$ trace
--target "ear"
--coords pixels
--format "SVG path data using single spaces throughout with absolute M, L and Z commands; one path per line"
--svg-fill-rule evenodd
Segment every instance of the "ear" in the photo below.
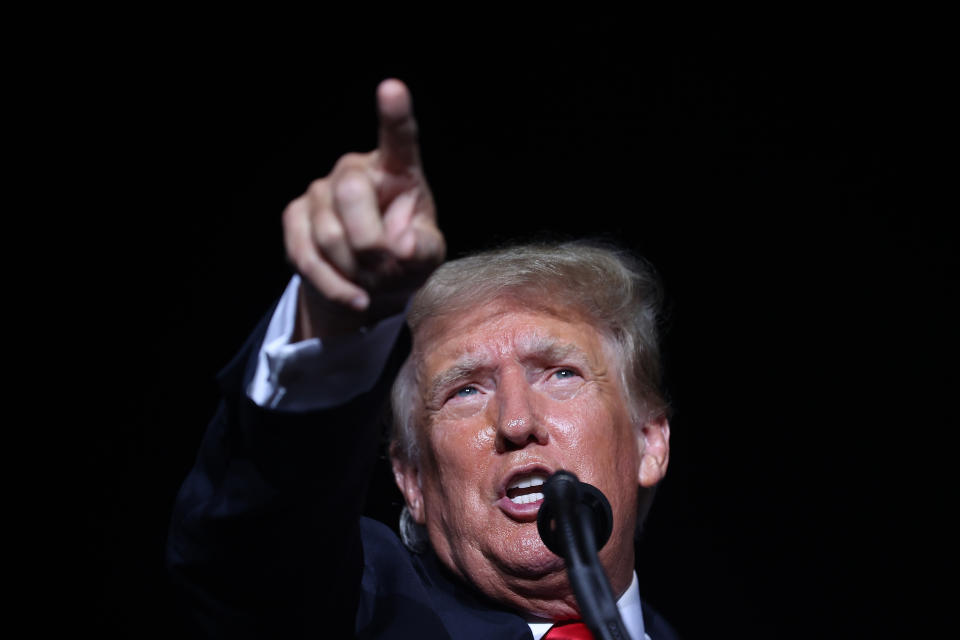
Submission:
M 658 414 L 643 424 L 638 434 L 638 444 L 640 448 L 641 458 L 638 479 L 640 486 L 647 488 L 654 487 L 664 476 L 668 467 L 670 427 L 666 415 Z
M 403 495 L 409 511 L 415 522 L 421 525 L 425 524 L 425 512 L 422 493 L 419 478 L 419 468 L 415 465 L 405 461 L 398 453 L 398 443 L 392 443 L 390 447 L 390 455 L 395 482 Z

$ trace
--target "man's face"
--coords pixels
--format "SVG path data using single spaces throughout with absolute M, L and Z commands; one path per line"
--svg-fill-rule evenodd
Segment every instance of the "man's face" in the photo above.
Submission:
M 633 538 L 639 485 L 652 486 L 661 478 L 667 463 L 668 429 L 665 420 L 634 426 L 621 384 L 620 363 L 608 341 L 584 319 L 521 307 L 517 302 L 502 299 L 467 312 L 429 322 L 414 339 L 427 341 L 418 369 L 422 407 L 419 417 L 419 467 L 398 465 L 397 478 L 415 520 L 426 525 L 435 552 L 450 569 L 494 599 L 522 611 L 558 618 L 576 614 L 562 560 L 545 548 L 537 532 L 536 517 L 542 497 L 536 487 L 553 472 L 564 468 L 601 490 L 610 501 L 614 515 L 614 534 L 600 555 L 616 594 L 628 587 L 633 569 Z

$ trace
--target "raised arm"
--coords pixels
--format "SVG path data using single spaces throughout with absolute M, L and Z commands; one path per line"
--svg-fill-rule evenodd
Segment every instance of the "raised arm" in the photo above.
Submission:
M 421 166 L 411 98 L 407 88 L 399 80 L 386 80 L 378 86 L 379 148 L 366 154 L 348 154 L 340 158 L 331 174 L 312 183 L 306 193 L 289 204 L 282 217 L 287 257 L 305 280 L 298 303 L 298 319 L 294 340 L 348 333 L 401 310 L 409 297 L 445 257 L 445 241 L 437 226 L 435 206 Z
M 266 322 L 221 376 L 224 400 L 207 430 L 195 465 L 183 485 L 173 511 L 166 561 L 183 594 L 192 623 L 204 637 L 349 637 L 352 633 L 362 570 L 359 525 L 363 499 L 376 456 L 381 414 L 403 355 L 395 350 L 372 388 L 325 410 L 296 413 L 259 407 L 246 393 Z M 410 296 L 444 257 L 445 243 L 437 227 L 433 201 L 421 168 L 409 93 L 401 82 L 389 79 L 379 85 L 380 143 L 375 152 L 342 156 L 329 176 L 318 180 L 283 212 L 284 235 L 288 256 L 302 276 L 295 339 L 328 338 L 363 327 L 402 310 Z

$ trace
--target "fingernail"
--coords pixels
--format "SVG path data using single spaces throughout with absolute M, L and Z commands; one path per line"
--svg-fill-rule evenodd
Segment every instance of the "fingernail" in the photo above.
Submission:
M 361 294 L 354 298 L 350 303 L 353 308 L 359 311 L 365 311 L 369 304 L 369 297 L 365 294 Z
M 404 258 L 410 258 L 414 253 L 416 242 L 416 234 L 412 229 L 408 229 L 400 238 L 398 244 L 398 250 L 400 255 Z

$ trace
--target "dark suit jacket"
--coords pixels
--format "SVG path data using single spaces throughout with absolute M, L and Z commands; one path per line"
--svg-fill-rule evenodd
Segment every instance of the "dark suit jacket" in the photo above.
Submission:
M 524 618 L 489 601 L 450 575 L 433 554 L 411 554 L 388 527 L 360 515 L 374 462 L 390 385 L 409 348 L 409 337 L 403 333 L 375 387 L 341 406 L 318 412 L 294 414 L 259 408 L 244 393 L 255 368 L 257 353 L 269 319 L 269 314 L 235 359 L 219 375 L 223 399 L 201 445 L 196 464 L 185 481 L 175 506 L 168 539 L 167 564 L 183 596 L 188 623 L 198 636 L 240 638 L 400 638 L 529 639 L 531 635 Z M 653 640 L 676 637 L 658 615 L 644 606 L 643 614 L 647 632 Z

